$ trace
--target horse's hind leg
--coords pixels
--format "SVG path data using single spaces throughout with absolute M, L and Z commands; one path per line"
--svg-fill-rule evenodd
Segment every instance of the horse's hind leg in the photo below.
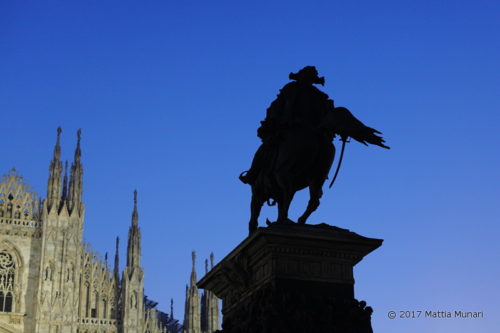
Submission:
M 265 200 L 263 196 L 258 194 L 257 191 L 252 191 L 251 208 L 251 215 L 249 225 L 249 232 L 250 234 L 257 230 L 258 224 L 258 218 Z
M 284 190 L 282 194 L 280 200 L 278 200 L 278 217 L 277 222 L 280 223 L 288 223 L 293 222 L 288 219 L 288 214 L 290 205 L 293 199 L 295 192 L 290 190 Z
M 309 186 L 310 197 L 306 210 L 303 214 L 298 220 L 299 225 L 300 224 L 305 224 L 306 221 L 309 217 L 318 207 L 320 203 L 320 198 L 321 198 L 323 194 L 322 187 L 323 183 L 319 185 L 317 184 Z

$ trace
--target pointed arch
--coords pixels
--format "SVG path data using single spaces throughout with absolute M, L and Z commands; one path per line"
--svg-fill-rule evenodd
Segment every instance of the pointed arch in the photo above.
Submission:
M 17 246 L 8 240 L 4 240 L 0 241 L 0 251 L 4 250 L 12 254 L 16 264 L 19 269 L 23 269 L 25 265 L 23 256 L 17 247 Z
M 23 268 L 24 270 L 24 262 L 23 257 L 18 249 L 14 244 L 7 240 L 3 240 L 0 244 L 0 312 L 14 312 L 18 311 L 20 306 L 19 301 L 21 299 Z

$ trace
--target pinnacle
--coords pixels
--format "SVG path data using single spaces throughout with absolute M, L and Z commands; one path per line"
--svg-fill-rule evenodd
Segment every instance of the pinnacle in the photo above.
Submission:
M 59 160 L 60 156 L 61 149 L 60 146 L 60 138 L 62 131 L 61 127 L 60 126 L 57 128 L 57 132 L 56 143 L 54 149 L 54 160 Z
M 137 227 L 138 225 L 138 217 L 137 200 L 137 190 L 134 190 L 134 204 L 132 216 L 132 225 Z
M 75 163 L 79 163 L 80 162 L 81 152 L 80 144 L 81 140 L 81 129 L 78 129 L 77 134 L 77 145 L 75 151 Z

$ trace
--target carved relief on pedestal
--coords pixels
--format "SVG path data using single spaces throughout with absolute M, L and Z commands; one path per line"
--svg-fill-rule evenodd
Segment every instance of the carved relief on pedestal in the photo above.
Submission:
M 270 283 L 254 293 L 236 307 L 232 309 L 230 314 L 224 317 L 223 328 L 224 333 L 242 332 L 257 333 L 294 332 L 331 332 L 354 333 L 372 333 L 371 326 L 371 315 L 373 311 L 364 301 L 350 300 L 340 300 L 328 294 L 313 294 L 300 288 L 290 289 L 283 289 L 277 284 Z

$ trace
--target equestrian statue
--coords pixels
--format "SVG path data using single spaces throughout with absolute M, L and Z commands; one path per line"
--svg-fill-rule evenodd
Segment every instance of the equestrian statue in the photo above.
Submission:
M 343 143 L 339 166 L 341 162 L 345 144 L 350 137 L 366 145 L 371 144 L 388 149 L 378 131 L 365 125 L 353 116 L 347 108 L 334 106 L 333 100 L 314 85 L 324 85 L 324 77 L 319 77 L 315 66 L 307 66 L 296 73 L 290 73 L 289 77 L 292 81 L 285 85 L 267 110 L 266 118 L 262 121 L 256 135 L 263 141 L 254 156 L 250 169 L 242 173 L 239 178 L 243 183 L 251 185 L 252 195 L 249 228 L 250 233 L 257 230 L 260 211 L 265 202 L 271 205 L 278 203 L 278 213 L 277 224 L 295 223 L 288 218 L 289 207 L 296 192 L 309 187 L 310 198 L 306 210 L 298 219 L 298 224 L 304 224 L 308 218 L 318 207 L 323 193 L 322 188 L 334 160 L 335 150 L 333 139 L 338 135 Z M 332 180 L 336 178 L 339 169 L 338 167 Z

